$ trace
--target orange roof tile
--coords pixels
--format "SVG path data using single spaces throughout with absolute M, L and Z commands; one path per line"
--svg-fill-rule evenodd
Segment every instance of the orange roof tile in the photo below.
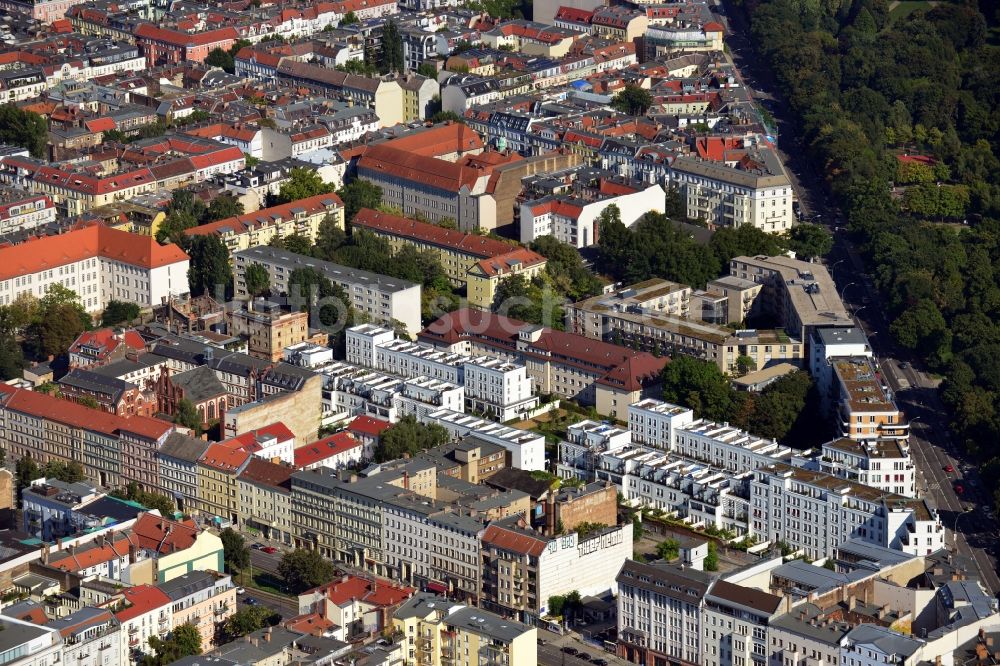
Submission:
M 349 432 L 340 432 L 294 450 L 294 467 L 305 468 L 320 461 L 339 454 L 363 446 Z
M 151 585 L 140 585 L 123 589 L 121 593 L 126 603 L 131 605 L 115 614 L 119 622 L 125 622 L 171 604 L 171 600 L 169 596 L 158 588 Z
M 151 237 L 132 233 L 98 225 L 88 227 L 53 236 L 34 238 L 20 244 L 0 249 L 0 280 L 6 280 L 77 262 L 89 258 L 100 257 L 143 268 L 150 269 L 187 260 L 189 256 L 175 244 L 160 245 Z
M 482 540 L 484 544 L 488 544 L 507 551 L 537 557 L 543 553 L 548 543 L 547 541 L 525 533 L 508 529 L 495 525 L 489 525 L 483 535 Z
M 341 606 L 358 601 L 375 606 L 388 607 L 398 604 L 412 596 L 416 589 L 411 587 L 398 586 L 387 580 L 362 578 L 358 576 L 348 575 L 336 581 L 328 583 L 308 591 L 304 595 L 320 594 L 335 604 Z
M 375 210 L 364 208 L 359 211 L 352 222 L 353 226 L 381 232 L 428 243 L 455 250 L 478 257 L 486 258 L 493 257 L 511 252 L 516 246 L 502 241 L 474 234 L 468 234 L 460 231 L 443 228 L 439 226 Z

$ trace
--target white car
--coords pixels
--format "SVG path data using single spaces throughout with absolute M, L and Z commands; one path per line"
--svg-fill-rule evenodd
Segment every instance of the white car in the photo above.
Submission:
M 243 587 L 237 587 L 236 590 L 237 595 L 243 595 L 247 592 L 246 591 Z

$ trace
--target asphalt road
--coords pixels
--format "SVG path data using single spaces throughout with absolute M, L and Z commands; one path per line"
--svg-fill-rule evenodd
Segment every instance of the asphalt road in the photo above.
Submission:
M 771 96 L 777 88 L 770 70 L 754 55 L 742 9 L 725 2 L 720 20 L 727 28 L 726 40 L 730 58 L 755 99 L 762 99 L 778 124 L 778 152 L 789 173 L 803 217 L 827 225 L 834 235 L 836 245 L 826 261 L 846 306 L 867 336 L 898 403 L 911 424 L 911 448 L 918 475 L 917 492 L 939 510 L 944 526 L 951 531 L 947 544 L 972 562 L 985 586 L 995 594 L 1000 591 L 1000 579 L 996 571 L 1000 548 L 1000 527 L 988 508 L 992 503 L 992 479 L 987 487 L 979 480 L 976 466 L 955 444 L 950 435 L 949 418 L 937 392 L 937 382 L 923 370 L 920 359 L 909 358 L 897 348 L 890 334 L 890 324 L 876 288 L 861 257 L 838 220 L 841 216 L 823 189 L 823 177 L 808 156 L 808 147 L 802 144 L 784 100 Z M 963 488 L 960 496 L 955 489 L 958 484 Z M 946 471 L 949 465 L 955 470 L 950 473 Z

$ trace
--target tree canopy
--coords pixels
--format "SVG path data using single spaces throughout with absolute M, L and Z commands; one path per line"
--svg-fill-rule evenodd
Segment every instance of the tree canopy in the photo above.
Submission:
M 653 101 L 651 93 L 647 90 L 635 85 L 629 84 L 612 98 L 611 106 L 617 110 L 630 115 L 639 116 L 644 115 L 652 105 Z
M 331 192 L 333 188 L 322 180 L 315 170 L 304 168 L 294 168 L 289 175 L 288 181 L 282 184 L 274 203 L 278 205 L 314 196 Z
M 21 109 L 12 103 L 0 105 L 0 143 L 10 144 L 28 149 L 31 155 L 36 158 L 47 158 L 48 128 L 45 118 L 34 112 Z
M 126 324 L 133 322 L 139 318 L 141 310 L 138 304 L 111 299 L 107 304 L 102 314 L 101 321 L 102 326 L 114 326 L 125 323 Z
M 252 298 L 267 295 L 270 291 L 270 275 L 267 269 L 262 265 L 258 263 L 253 263 L 244 270 L 244 279 L 247 291 Z
M 296 549 L 283 555 L 278 565 L 278 573 L 292 592 L 297 594 L 330 581 L 334 577 L 335 569 L 332 563 L 315 550 Z
M 224 561 L 226 566 L 230 573 L 237 572 L 241 572 L 250 565 L 250 550 L 243 536 L 228 526 L 220 533 L 220 537 L 224 551 Z
M 233 277 L 229 259 L 229 252 L 221 237 L 213 233 L 193 235 L 186 244 L 186 250 L 190 258 L 188 276 L 190 290 L 192 295 L 198 296 L 207 294 L 222 302 L 227 300 L 233 289 Z
M 374 452 L 376 462 L 383 462 L 400 458 L 404 455 L 412 456 L 425 450 L 447 443 L 450 439 L 448 432 L 441 426 L 437 424 L 431 424 L 427 425 L 420 422 L 412 415 L 407 415 L 382 433 L 379 443 Z

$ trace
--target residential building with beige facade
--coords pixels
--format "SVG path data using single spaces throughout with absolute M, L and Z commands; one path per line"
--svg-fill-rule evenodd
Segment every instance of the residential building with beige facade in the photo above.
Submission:
M 187 236 L 214 234 L 220 237 L 232 256 L 237 252 L 253 247 L 265 246 L 277 239 L 297 235 L 308 239 L 310 243 L 315 242 L 321 222 L 329 217 L 339 228 L 344 229 L 344 204 L 335 193 L 318 195 L 246 214 L 201 225 L 185 230 Z
M 232 326 L 230 334 L 247 337 L 247 353 L 253 357 L 275 362 L 282 360 L 283 350 L 287 347 L 304 342 L 326 345 L 329 337 L 326 332 L 312 331 L 309 326 L 309 313 L 299 311 L 283 312 L 278 305 L 261 299 L 248 302 L 244 308 L 234 310 L 230 315 Z
M 437 225 L 369 209 L 362 209 L 353 220 L 352 226 L 387 240 L 395 252 L 407 244 L 421 251 L 428 251 L 434 254 L 450 279 L 457 284 L 465 284 L 469 302 L 476 307 L 487 309 L 492 305 L 497 286 L 501 280 L 512 275 L 523 274 L 526 279 L 531 279 L 543 271 L 547 263 L 544 257 L 528 249 L 480 235 L 442 228 Z
M 229 575 L 214 571 L 194 571 L 157 585 L 160 591 L 167 595 L 171 602 L 171 610 L 174 626 L 189 624 L 197 629 L 201 637 L 201 652 L 206 652 L 219 645 L 219 637 L 223 635 L 221 630 L 225 623 L 236 611 L 236 587 Z
M 393 627 L 404 636 L 405 647 L 403 660 L 404 666 L 469 666 L 481 664 L 494 664 L 525 665 L 538 663 L 537 648 L 537 629 L 474 607 L 469 607 L 429 593 L 419 593 L 400 607 L 393 616 Z
M 248 465 L 252 456 L 235 440 L 220 443 L 210 444 L 199 460 L 197 468 L 199 486 L 197 506 L 201 515 L 221 526 L 238 525 L 240 514 L 245 513 L 241 505 L 238 490 L 237 478 Z
M 239 500 L 239 514 L 240 524 L 248 528 L 258 530 L 263 538 L 291 546 L 294 531 L 292 523 L 290 474 L 296 470 L 291 466 L 253 457 L 237 477 L 237 489 Z

